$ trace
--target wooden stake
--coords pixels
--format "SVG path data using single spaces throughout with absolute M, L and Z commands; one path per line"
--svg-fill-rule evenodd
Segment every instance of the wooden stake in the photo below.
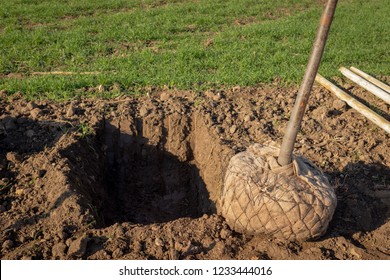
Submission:
M 318 73 L 315 80 L 320 84 L 333 93 L 335 96 L 344 101 L 351 107 L 356 110 L 364 116 L 369 120 L 390 134 L 390 122 L 385 119 L 355 99 L 339 88 L 323 77 Z
M 373 84 L 366 80 L 349 70 L 344 67 L 342 67 L 339 69 L 342 74 L 357 84 L 370 92 L 385 102 L 390 105 L 390 94 Z
M 31 75 L 35 75 L 39 76 L 40 75 L 97 75 L 103 73 L 101 72 L 75 72 L 54 71 L 50 72 L 32 72 Z
M 366 73 L 352 66 L 351 68 L 350 66 L 350 70 L 356 74 L 357 74 L 367 80 L 371 82 L 372 83 L 385 91 L 387 91 L 390 95 L 390 86 L 380 81 Z

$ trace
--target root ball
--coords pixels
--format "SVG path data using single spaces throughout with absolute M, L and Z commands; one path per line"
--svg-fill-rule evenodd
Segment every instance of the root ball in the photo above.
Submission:
M 272 145 L 266 146 L 254 144 L 245 151 L 237 154 L 230 161 L 225 176 L 224 186 L 221 192 L 221 211 L 227 222 L 233 229 L 239 232 L 251 234 L 264 234 L 285 240 L 303 240 L 314 239 L 324 234 L 334 213 L 337 203 L 337 199 L 334 191 L 327 179 L 317 167 L 307 159 L 303 157 L 293 157 L 293 162 L 286 166 L 280 166 L 277 162 L 277 157 L 280 149 Z

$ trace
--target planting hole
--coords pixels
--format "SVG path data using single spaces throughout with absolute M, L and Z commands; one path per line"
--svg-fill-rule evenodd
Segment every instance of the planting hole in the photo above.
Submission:
M 140 224 L 147 224 L 171 221 L 183 217 L 195 218 L 207 214 L 216 213 L 215 199 L 218 189 L 222 183 L 223 167 L 221 159 L 222 154 L 218 139 L 211 136 L 201 120 L 194 121 L 192 116 L 183 118 L 182 114 L 173 114 L 166 116 L 152 114 L 145 118 L 128 116 L 124 119 L 102 121 L 94 136 L 77 144 L 72 153 L 86 158 L 82 160 L 85 164 L 82 171 L 79 167 L 74 167 L 73 176 L 79 178 L 85 176 L 98 178 L 95 183 L 84 180 L 81 185 L 85 186 L 81 191 L 93 206 L 99 225 L 106 226 L 118 222 L 130 222 Z M 87 152 L 83 155 L 79 151 L 87 151 L 91 145 L 95 147 L 96 153 Z

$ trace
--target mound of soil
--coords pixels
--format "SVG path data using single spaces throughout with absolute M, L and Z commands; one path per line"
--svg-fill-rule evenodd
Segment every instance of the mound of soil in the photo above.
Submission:
M 28 102 L 17 95 L 8 97 L 3 94 L 0 104 L 0 239 L 2 259 L 390 259 L 390 149 L 389 136 L 366 120 L 358 113 L 320 88 L 315 89 L 297 141 L 296 151 L 313 161 L 328 177 L 338 196 L 338 208 L 327 232 L 321 239 L 303 243 L 282 241 L 265 236 L 250 236 L 237 233 L 231 230 L 220 215 L 218 199 L 227 165 L 231 157 L 251 144 L 272 141 L 281 142 L 295 97 L 295 90 L 275 87 L 237 89 L 200 92 L 158 91 L 142 98 L 124 97 L 111 100 L 82 99 L 59 103 L 51 101 Z M 388 118 L 390 113 L 389 106 L 376 100 L 370 100 L 378 111 Z

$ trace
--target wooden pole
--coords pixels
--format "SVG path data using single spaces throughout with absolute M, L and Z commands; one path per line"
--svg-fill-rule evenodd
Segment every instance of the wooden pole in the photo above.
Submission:
M 386 91 L 390 94 L 390 86 L 380 81 L 366 73 L 352 66 L 351 68 L 350 66 L 350 70 L 356 74 L 357 74 L 365 79 L 369 81 L 378 87 Z
M 307 67 L 303 80 L 298 93 L 284 137 L 282 143 L 278 159 L 278 163 L 283 166 L 292 163 L 292 155 L 297 135 L 299 131 L 308 100 L 320 63 L 325 46 L 329 31 L 333 18 L 338 0 L 328 0 L 321 17 L 320 24 Z
M 58 71 L 53 71 L 51 72 L 32 72 L 31 75 L 37 76 L 54 75 L 65 75 L 63 76 L 72 75 L 98 75 L 102 73 L 103 72 L 94 71 L 96 72 L 76 72 Z
M 335 95 L 335 96 L 344 101 L 351 107 L 356 110 L 364 116 L 369 120 L 390 134 L 390 122 L 384 118 L 377 114 L 366 106 L 361 103 L 333 84 L 318 73 L 315 80 Z
M 390 104 L 390 94 L 378 87 L 366 80 L 349 70 L 344 67 L 342 67 L 339 69 L 342 74 L 357 84 L 370 92 L 388 104 Z

